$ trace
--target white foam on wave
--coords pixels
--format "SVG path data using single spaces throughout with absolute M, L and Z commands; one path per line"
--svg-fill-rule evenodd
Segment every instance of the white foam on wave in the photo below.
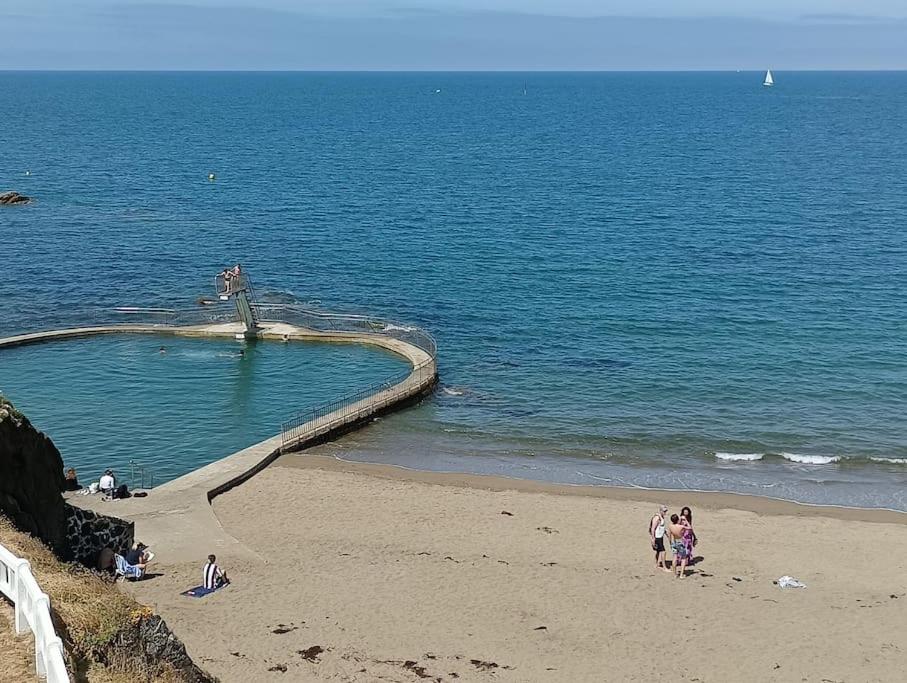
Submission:
M 907 465 L 907 458 L 897 458 L 875 457 L 870 457 L 869 459 L 874 462 L 879 462 L 893 464 L 903 465 Z
M 716 452 L 715 457 L 722 460 L 729 461 L 756 461 L 761 460 L 765 455 L 761 453 L 740 453 L 720 452 Z
M 790 461 L 802 464 L 824 465 L 838 462 L 842 458 L 838 456 L 809 455 L 783 452 L 779 454 L 784 458 Z

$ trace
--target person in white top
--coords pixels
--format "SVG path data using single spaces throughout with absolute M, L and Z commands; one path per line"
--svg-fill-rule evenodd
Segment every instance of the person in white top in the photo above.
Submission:
M 660 505 L 657 512 L 650 521 L 649 530 L 651 546 L 655 553 L 655 569 L 661 568 L 665 571 L 671 571 L 666 566 L 666 551 L 664 543 L 664 537 L 666 532 L 665 525 L 665 516 L 668 510 L 667 506 Z
M 107 469 L 101 477 L 99 483 L 99 488 L 101 492 L 111 496 L 116 486 L 116 481 L 112 470 Z

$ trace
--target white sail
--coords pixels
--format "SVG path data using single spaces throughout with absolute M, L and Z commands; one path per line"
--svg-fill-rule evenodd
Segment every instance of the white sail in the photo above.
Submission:
M 770 68 L 766 73 L 763 85 L 767 87 L 770 87 L 774 85 L 773 77 Z

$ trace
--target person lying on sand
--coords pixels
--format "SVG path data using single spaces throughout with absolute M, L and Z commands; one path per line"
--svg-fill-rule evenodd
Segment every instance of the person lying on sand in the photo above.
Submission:
M 651 518 L 649 528 L 651 546 L 655 554 L 655 568 L 658 569 L 659 567 L 665 571 L 671 571 L 666 566 L 664 538 L 666 532 L 665 523 L 665 515 L 668 509 L 666 505 L 660 505 L 655 515 Z
M 677 577 L 681 578 L 685 578 L 685 571 L 691 555 L 692 543 L 692 528 L 687 521 L 676 514 L 672 514 L 670 518 L 671 522 L 668 526 L 668 532 L 670 536 L 672 550 L 674 555 L 673 564 L 673 568 Z

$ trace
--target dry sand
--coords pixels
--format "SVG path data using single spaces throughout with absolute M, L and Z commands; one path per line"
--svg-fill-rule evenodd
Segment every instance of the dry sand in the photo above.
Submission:
M 130 586 L 139 598 L 157 606 L 200 664 L 225 681 L 696 681 L 902 681 L 907 673 L 907 515 L 805 507 L 748 497 L 574 488 L 460 475 L 416 473 L 383 466 L 351 465 L 320 456 L 286 456 L 251 480 L 214 501 L 215 510 L 224 528 L 262 558 L 222 561 L 235 583 L 225 590 L 200 600 L 178 597 L 176 592 L 199 582 L 201 563 L 166 563 L 166 550 L 159 547 L 159 577 Z M 693 506 L 701 558 L 685 580 L 653 569 L 646 528 L 657 499 L 673 507 Z M 771 582 L 788 573 L 807 583 L 806 590 L 781 590 Z

